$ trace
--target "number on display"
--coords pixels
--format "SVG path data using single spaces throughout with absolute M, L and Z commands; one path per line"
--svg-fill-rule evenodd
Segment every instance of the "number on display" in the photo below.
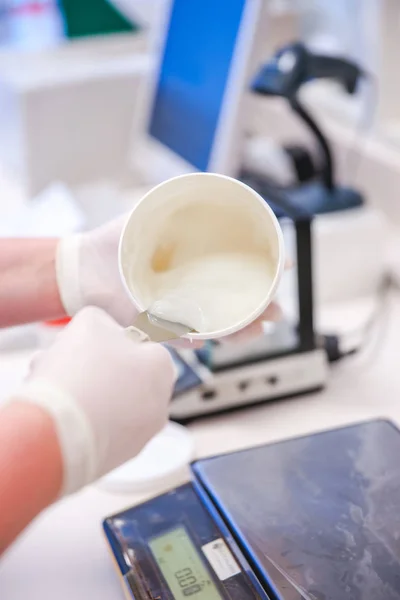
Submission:
M 189 567 L 176 572 L 175 576 L 182 590 L 185 597 L 190 597 L 202 591 L 202 589 L 192 571 Z

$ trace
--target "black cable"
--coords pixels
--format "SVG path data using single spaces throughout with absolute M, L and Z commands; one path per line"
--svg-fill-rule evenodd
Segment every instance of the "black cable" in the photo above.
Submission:
M 294 112 L 304 121 L 314 134 L 320 146 L 320 148 L 324 157 L 324 163 L 321 170 L 321 175 L 328 190 L 332 190 L 334 187 L 334 161 L 330 146 L 327 140 L 315 121 L 309 113 L 296 97 L 292 97 L 290 100 L 290 104 Z

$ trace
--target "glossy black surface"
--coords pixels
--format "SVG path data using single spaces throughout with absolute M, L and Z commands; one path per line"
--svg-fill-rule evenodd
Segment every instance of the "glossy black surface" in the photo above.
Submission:
M 280 598 L 301 597 L 314 600 L 400 600 L 400 434 L 394 426 L 384 421 L 377 421 L 202 461 L 193 466 L 195 473 L 216 504 L 249 557 L 253 557 L 255 568 L 268 584 L 275 588 Z M 281 583 L 291 581 L 298 595 Z

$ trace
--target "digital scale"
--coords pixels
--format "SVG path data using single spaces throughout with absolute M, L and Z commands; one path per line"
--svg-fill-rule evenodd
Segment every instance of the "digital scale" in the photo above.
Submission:
M 104 529 L 128 598 L 138 600 L 400 600 L 400 432 L 388 421 L 374 421 L 362 424 L 198 461 L 192 465 L 193 482 L 105 520 Z

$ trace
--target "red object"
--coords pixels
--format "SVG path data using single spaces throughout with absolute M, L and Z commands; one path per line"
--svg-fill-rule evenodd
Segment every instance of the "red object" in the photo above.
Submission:
M 43 323 L 45 326 L 54 327 L 62 327 L 68 325 L 71 320 L 71 318 L 70 317 L 66 317 L 64 318 L 55 320 L 47 321 Z
M 51 1 L 46 2 L 28 2 L 24 4 L 17 6 L 11 7 L 10 12 L 17 14 L 39 14 L 46 11 L 50 8 L 52 8 L 54 3 Z

